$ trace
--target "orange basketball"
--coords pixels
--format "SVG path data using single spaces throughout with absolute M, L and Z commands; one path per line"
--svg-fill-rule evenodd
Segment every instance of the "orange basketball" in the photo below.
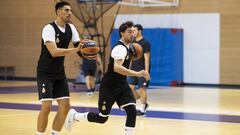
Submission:
M 88 59 L 92 59 L 96 58 L 97 54 L 99 53 L 100 49 L 97 45 L 96 42 L 92 41 L 93 40 L 90 40 L 82 42 L 83 44 L 81 47 L 81 53 L 84 58 Z
M 133 60 L 137 60 L 141 58 L 143 55 L 143 50 L 141 46 L 142 45 L 140 45 L 137 43 L 132 43 L 132 47 L 131 47 L 133 55 Z

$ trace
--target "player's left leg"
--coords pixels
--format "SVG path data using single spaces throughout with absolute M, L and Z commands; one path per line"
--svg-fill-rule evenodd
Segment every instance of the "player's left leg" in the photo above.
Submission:
M 145 116 L 148 106 L 149 106 L 147 102 L 147 88 L 149 84 L 149 81 L 147 81 L 143 78 L 139 78 L 138 82 L 139 84 L 139 92 L 141 97 L 140 100 L 141 104 L 139 109 L 141 110 L 138 112 L 138 116 L 139 115 Z
M 123 92 L 119 95 L 117 102 L 118 106 L 122 109 L 124 109 L 127 115 L 126 121 L 125 124 L 125 131 L 124 129 L 125 135 L 133 135 L 134 130 L 135 126 L 137 113 L 136 106 L 136 100 L 129 86 L 130 85 L 125 85 L 125 87 L 122 87 L 122 88 L 118 90 Z
M 91 77 L 92 76 L 88 75 L 84 77 L 86 78 L 85 79 L 87 90 L 87 96 L 92 96 L 93 92 L 92 94 L 91 85 Z
M 125 135 L 133 135 L 134 130 L 135 126 L 137 113 L 136 108 L 136 106 L 131 104 L 132 105 L 128 105 L 122 108 L 125 110 L 125 111 L 127 115 L 127 117 L 125 125 Z
M 95 89 L 95 85 L 96 79 L 95 80 L 96 69 L 89 69 L 89 72 L 87 78 L 88 76 L 88 87 L 87 85 L 88 90 L 87 94 L 88 96 L 92 96 L 94 93 Z
M 52 135 L 58 135 L 57 132 L 58 134 L 61 130 L 63 126 L 65 119 L 70 108 L 70 106 L 69 99 L 59 99 L 61 100 L 57 100 L 58 106 L 58 110 L 56 115 L 54 119 L 52 124 L 52 128 L 53 132 L 56 132 Z
M 46 100 L 42 101 L 42 103 L 41 110 L 38 115 L 37 126 L 37 135 L 43 135 L 47 127 L 48 121 L 48 116 L 51 110 L 52 102 L 52 100 Z
M 56 115 L 53 121 L 52 126 L 52 135 L 59 135 L 60 132 L 62 128 L 66 117 L 70 108 L 69 94 L 69 90 L 68 83 L 66 78 L 62 78 L 64 79 L 60 79 L 56 80 L 55 85 L 54 83 L 54 88 L 53 92 L 54 94 L 53 96 L 56 100 L 58 104 L 58 110 Z
M 90 76 L 89 80 L 90 78 L 90 85 L 91 91 L 93 94 L 95 90 L 95 86 L 96 80 L 95 76 Z
M 47 127 L 48 123 L 48 116 L 51 111 L 52 102 L 53 98 L 53 82 L 47 78 L 44 74 L 38 73 L 37 79 L 38 89 L 39 100 L 41 101 L 42 105 L 41 104 L 41 109 L 38 116 L 37 123 L 37 135 L 44 135 L 44 133 Z
M 149 106 L 147 102 L 147 94 L 146 87 L 141 87 L 139 90 L 141 97 L 141 101 L 140 99 L 141 102 L 140 111 L 144 113 L 146 113 L 148 106 Z

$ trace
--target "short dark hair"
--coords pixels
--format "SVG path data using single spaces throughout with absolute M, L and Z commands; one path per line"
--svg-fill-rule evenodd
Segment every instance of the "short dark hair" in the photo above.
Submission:
M 136 27 L 137 29 L 142 31 L 143 33 L 143 29 L 142 25 L 138 24 L 136 24 L 132 27 Z
M 121 32 L 124 32 L 127 28 L 131 28 L 133 26 L 133 22 L 132 21 L 128 21 L 126 22 L 121 24 L 119 28 L 119 35 L 121 39 Z
M 69 5 L 70 7 L 70 4 L 69 3 L 65 1 L 61 1 L 61 2 L 56 3 L 55 7 L 55 11 L 57 14 L 57 10 L 65 6 L 65 5 Z

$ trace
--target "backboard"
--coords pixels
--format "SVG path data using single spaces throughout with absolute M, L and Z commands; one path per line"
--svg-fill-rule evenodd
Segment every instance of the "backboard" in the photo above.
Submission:
M 178 7 L 179 5 L 179 0 L 121 0 L 117 3 L 124 5 L 130 6 L 145 7 Z

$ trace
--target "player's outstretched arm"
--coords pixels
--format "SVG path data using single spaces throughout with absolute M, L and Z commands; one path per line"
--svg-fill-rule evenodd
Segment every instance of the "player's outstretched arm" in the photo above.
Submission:
M 147 79 L 145 80 L 149 80 L 150 78 L 149 74 L 145 71 L 143 70 L 142 70 L 138 72 L 137 72 L 133 70 L 128 69 L 123 66 L 122 65 L 124 61 L 124 59 L 117 59 L 119 60 L 114 60 L 114 71 L 120 74 L 127 76 L 132 76 L 143 77 Z
M 58 57 L 65 56 L 70 54 L 75 53 L 79 51 L 79 50 L 78 46 L 77 48 L 66 48 L 68 49 L 62 48 L 58 48 L 56 44 L 56 43 L 50 41 L 46 41 L 48 42 L 45 42 L 45 44 L 48 50 L 52 56 L 53 57 Z
M 146 70 L 142 70 L 138 72 L 139 74 L 138 78 L 139 77 L 143 77 L 147 80 L 150 80 L 151 78 L 149 74 Z

